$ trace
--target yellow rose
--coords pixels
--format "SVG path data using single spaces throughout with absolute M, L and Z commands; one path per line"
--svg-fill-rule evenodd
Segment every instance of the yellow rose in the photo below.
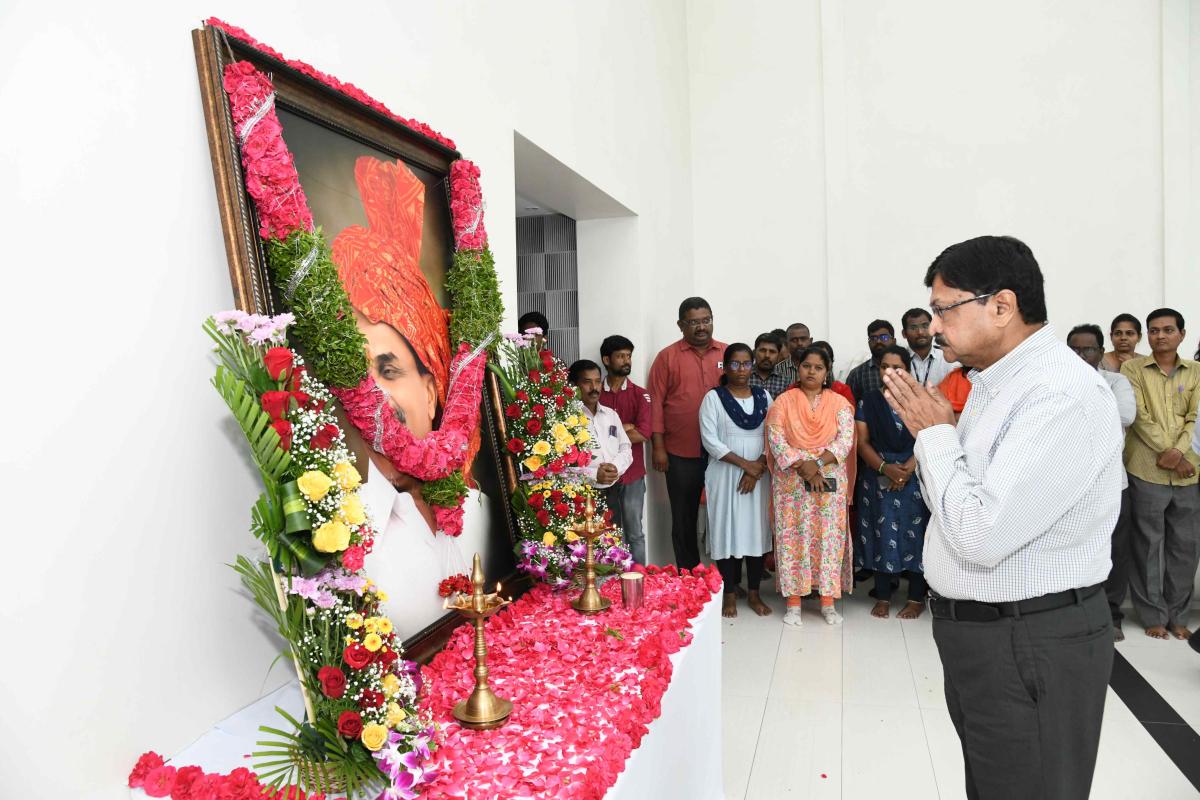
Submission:
M 561 454 L 565 452 L 568 446 L 565 441 L 561 439 L 556 441 L 554 448 L 557 453 Z
M 388 735 L 387 728 L 383 725 L 372 723 L 364 725 L 360 737 L 363 744 L 368 750 L 377 751 L 381 749 L 386 742 Z
M 349 525 L 359 525 L 366 521 L 365 509 L 362 502 L 356 494 L 348 493 L 343 498 L 339 507 L 339 512 L 342 519 Z
M 407 713 L 401 706 L 394 702 L 390 702 L 387 707 L 387 716 L 386 720 L 388 725 L 394 727 L 398 726 L 407 717 Z
M 364 637 L 363 644 L 364 648 L 371 652 L 375 652 L 379 651 L 383 644 L 381 637 L 375 633 L 369 633 Z
M 305 472 L 297 481 L 298 487 L 310 502 L 317 502 L 323 499 L 333 484 L 333 480 L 323 472 L 315 470 Z
M 393 625 L 390 619 L 386 617 L 378 617 L 378 632 L 383 635 L 391 634 L 393 630 Z
M 541 458 L 535 455 L 526 459 L 521 463 L 531 472 L 535 472 L 542 467 L 543 461 Z
M 339 520 L 332 520 L 322 525 L 312 533 L 312 543 L 316 551 L 324 553 L 335 553 L 346 549 L 350 542 L 350 529 Z
M 333 466 L 334 476 L 341 487 L 345 491 L 350 491 L 357 487 L 361 482 L 361 476 L 355 467 L 348 462 L 339 462 Z
M 364 628 L 367 633 L 379 633 L 378 617 L 367 617 L 364 622 Z
M 550 547 L 555 545 L 557 541 L 557 537 L 554 533 L 550 531 L 546 531 L 544 535 L 542 540 L 544 545 Z
M 565 535 L 565 539 L 568 543 L 572 543 L 576 542 L 579 538 L 577 534 L 572 531 L 568 531 Z
M 345 623 L 349 629 L 356 630 L 362 627 L 364 623 L 364 619 L 360 613 L 352 613 L 345 618 Z
M 548 455 L 551 449 L 549 443 L 544 440 L 540 440 L 534 444 L 532 450 L 535 455 L 540 456 L 544 456 Z
M 575 437 L 576 443 L 581 444 L 588 442 L 591 438 L 589 431 L 586 429 L 582 429 L 578 431 Z
M 395 695 L 399 691 L 400 685 L 399 679 L 395 674 L 389 673 L 383 677 L 381 682 L 383 690 L 386 696 L 390 697 Z
M 565 420 L 565 424 L 568 426 L 578 426 L 578 419 L 576 415 L 573 414 L 568 416 Z

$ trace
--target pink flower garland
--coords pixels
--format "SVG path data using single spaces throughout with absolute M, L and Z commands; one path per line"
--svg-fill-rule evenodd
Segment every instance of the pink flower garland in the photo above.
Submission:
M 602 617 L 584 618 L 569 606 L 570 597 L 540 584 L 487 623 L 490 683 L 499 695 L 514 701 L 514 713 L 505 727 L 491 731 L 470 731 L 459 726 L 450 714 L 454 704 L 468 695 L 472 687 L 473 628 L 459 627 L 445 648 L 424 670 L 426 693 L 420 704 L 445 726 L 445 738 L 429 765 L 440 773 L 422 792 L 426 798 L 601 798 L 616 779 L 633 749 L 639 746 L 651 723 L 661 712 L 660 702 L 671 681 L 672 667 L 669 656 L 691 642 L 690 622 L 722 584 L 716 567 L 700 567 L 693 571 L 647 569 L 644 606 L 631 612 L 621 606 L 619 582 L 609 581 L 601 592 L 615 603 Z
M 261 784 L 254 773 L 245 768 L 238 768 L 226 775 L 205 772 L 198 766 L 178 767 L 167 765 L 159 754 L 152 751 L 142 754 L 128 777 L 128 787 L 143 789 L 147 796 L 157 798 L 169 797 L 173 800 L 324 800 L 325 795 L 318 793 L 307 795 L 297 786 L 290 786 L 275 790 Z
M 303 74 L 308 76 L 348 97 L 435 141 L 452 150 L 457 150 L 454 141 L 424 123 L 398 116 L 385 105 L 371 97 L 357 87 L 319 70 L 304 62 L 285 58 L 282 53 L 256 40 L 245 30 L 227 23 L 215 17 L 211 17 L 205 22 L 209 26 L 220 29 L 230 36 L 269 56 L 285 63 L 290 67 Z
M 456 249 L 463 250 L 483 250 L 487 245 L 487 237 L 483 219 L 484 212 L 482 191 L 479 183 L 480 169 L 470 161 L 460 160 L 452 164 L 449 177 L 451 197 L 450 206 Z

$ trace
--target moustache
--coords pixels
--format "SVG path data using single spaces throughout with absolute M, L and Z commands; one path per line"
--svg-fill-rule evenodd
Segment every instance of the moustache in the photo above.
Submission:
M 933 346 L 938 349 L 943 349 L 946 345 L 945 341 L 942 335 L 938 334 L 933 337 Z

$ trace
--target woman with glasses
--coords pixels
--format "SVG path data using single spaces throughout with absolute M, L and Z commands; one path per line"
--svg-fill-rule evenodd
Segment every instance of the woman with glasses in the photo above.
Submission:
M 1110 327 L 1110 337 L 1112 341 L 1113 350 L 1104 354 L 1103 358 L 1100 363 L 1100 370 L 1119 373 L 1123 364 L 1127 361 L 1140 356 L 1135 350 L 1142 337 L 1142 322 L 1136 317 L 1126 312 L 1115 317 Z
M 699 411 L 702 443 L 710 459 L 704 478 L 707 501 L 709 554 L 720 570 L 724 584 L 722 615 L 726 617 L 736 617 L 736 587 L 740 584 L 743 560 L 746 566 L 749 607 L 760 616 L 770 615 L 771 610 L 761 599 L 759 588 L 763 573 L 763 556 L 772 548 L 769 509 L 771 493 L 764 451 L 764 422 L 771 404 L 770 394 L 761 387 L 751 387 L 749 380 L 754 368 L 754 357 L 748 344 L 734 342 L 725 349 L 723 357 L 724 372 L 719 385 L 704 396 Z
M 852 587 L 847 542 L 847 506 L 848 482 L 846 463 L 854 441 L 854 415 L 850 403 L 830 389 L 832 381 L 831 362 L 825 350 L 811 345 L 799 355 L 797 386 L 780 395 L 766 416 L 768 463 L 772 476 L 778 586 L 788 600 L 784 624 L 801 626 L 801 597 L 815 590 L 820 595 L 821 611 L 826 624 L 835 625 L 843 621 L 833 602 Z
M 870 393 L 859 403 L 856 418 L 859 455 L 866 468 L 857 483 L 858 541 L 855 550 L 855 569 L 873 571 L 875 575 L 873 617 L 888 618 L 890 611 L 890 600 L 901 575 L 907 575 L 909 582 L 907 603 L 897 616 L 902 619 L 916 619 L 923 610 L 928 587 L 923 577 L 922 554 L 929 513 L 923 501 L 915 473 L 914 438 L 877 389 Z M 879 368 L 910 371 L 912 357 L 903 347 L 893 346 L 883 351 Z

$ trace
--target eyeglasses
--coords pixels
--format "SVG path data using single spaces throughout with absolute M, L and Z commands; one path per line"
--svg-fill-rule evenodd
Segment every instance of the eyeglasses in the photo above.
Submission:
M 754 366 L 754 361 L 750 360 L 742 361 L 736 361 L 733 360 L 726 362 L 726 366 L 734 371 L 745 370 L 751 370 Z
M 712 325 L 713 321 L 713 317 L 709 316 L 701 319 L 689 320 L 680 320 L 680 324 L 690 329 L 694 329 L 698 327 Z
M 878 335 L 869 335 L 868 338 L 870 342 L 887 343 L 893 341 L 893 336 L 889 334 L 880 334 Z
M 1072 351 L 1079 355 L 1101 352 L 1104 348 L 1096 346 L 1069 346 Z
M 940 319 L 944 318 L 945 314 L 949 311 L 972 302 L 985 300 L 995 295 L 997 292 L 985 293 L 987 294 L 978 295 L 944 306 L 940 306 L 933 304 L 930 305 L 930 309 L 933 314 Z

